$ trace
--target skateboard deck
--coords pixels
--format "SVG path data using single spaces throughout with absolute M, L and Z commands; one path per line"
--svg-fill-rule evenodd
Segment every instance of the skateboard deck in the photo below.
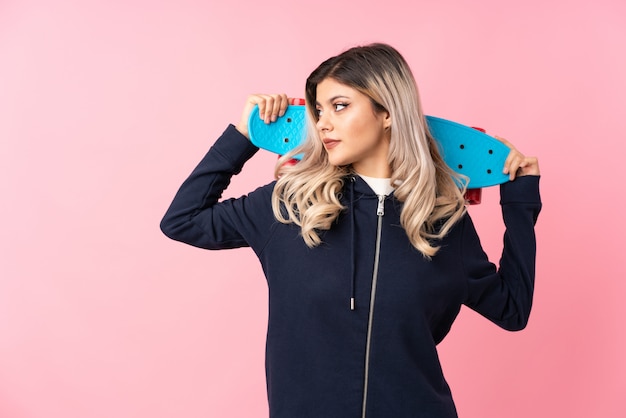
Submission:
M 439 150 L 446 164 L 457 173 L 465 175 L 469 178 L 468 189 L 477 189 L 497 185 L 509 181 L 508 175 L 502 173 L 505 161 L 510 151 L 508 147 L 493 137 L 477 129 L 448 120 L 431 116 L 426 116 L 426 120 L 431 133 L 439 145 Z M 276 122 L 266 124 L 259 116 L 257 106 L 251 113 L 249 120 L 249 132 L 251 142 L 258 147 L 280 155 L 284 155 L 297 147 L 305 139 L 306 131 L 306 108 L 302 105 L 290 105 L 283 116 L 278 118 Z M 301 159 L 303 155 L 297 155 L 293 158 Z

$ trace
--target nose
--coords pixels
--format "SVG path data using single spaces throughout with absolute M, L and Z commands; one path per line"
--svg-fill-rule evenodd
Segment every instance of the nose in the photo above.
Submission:
M 319 131 L 326 131 L 331 130 L 331 126 L 330 122 L 326 116 L 325 117 L 324 113 L 320 112 L 320 114 L 316 123 L 316 126 Z

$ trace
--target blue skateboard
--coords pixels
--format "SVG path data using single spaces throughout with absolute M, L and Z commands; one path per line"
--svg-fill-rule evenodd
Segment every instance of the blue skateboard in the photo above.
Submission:
M 509 181 L 509 176 L 501 172 L 510 150 L 506 145 L 480 130 L 438 117 L 426 116 L 426 120 L 431 133 L 439 145 L 439 149 L 446 164 L 455 171 L 469 178 L 468 189 L 473 190 L 496 185 Z M 290 105 L 287 109 L 285 114 L 275 122 L 266 125 L 260 118 L 257 107 L 252 111 L 249 120 L 249 131 L 251 142 L 258 147 L 280 155 L 284 155 L 302 143 L 306 134 L 306 108 L 302 105 Z M 467 196 L 470 203 L 480 203 L 480 191 L 469 193 L 475 197 Z M 294 158 L 300 159 L 302 155 L 298 155 Z

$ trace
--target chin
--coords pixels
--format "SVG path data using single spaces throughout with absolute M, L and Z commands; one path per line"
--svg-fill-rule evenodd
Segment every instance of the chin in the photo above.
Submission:
M 331 165 L 336 166 L 345 166 L 351 164 L 351 161 L 338 155 L 332 156 L 334 155 L 329 154 L 328 156 L 328 160 Z

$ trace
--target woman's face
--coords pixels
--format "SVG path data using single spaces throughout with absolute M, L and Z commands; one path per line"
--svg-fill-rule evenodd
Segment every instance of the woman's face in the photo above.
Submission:
M 329 160 L 332 165 L 341 166 L 352 164 L 353 169 L 358 173 L 366 176 L 383 178 L 390 177 L 391 171 L 388 162 L 388 157 L 390 134 L 390 118 L 387 112 L 376 112 L 370 99 L 362 93 L 331 78 L 326 78 L 317 85 L 317 96 L 316 107 L 319 119 L 316 125 L 328 155 Z

